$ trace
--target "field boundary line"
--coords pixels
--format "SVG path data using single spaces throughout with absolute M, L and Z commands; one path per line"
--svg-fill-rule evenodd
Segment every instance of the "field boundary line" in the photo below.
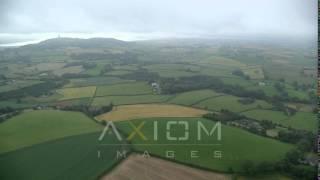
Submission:
M 194 106 L 204 101 L 208 100 L 213 99 L 224 96 L 228 96 L 224 94 L 220 94 L 222 95 L 216 95 L 201 99 L 187 106 Z
M 98 87 L 96 85 L 95 88 L 96 86 L 95 91 L 92 97 L 91 98 L 91 103 L 90 101 L 89 106 L 93 106 L 92 105 L 94 101 L 94 99 L 96 96 L 97 91 Z

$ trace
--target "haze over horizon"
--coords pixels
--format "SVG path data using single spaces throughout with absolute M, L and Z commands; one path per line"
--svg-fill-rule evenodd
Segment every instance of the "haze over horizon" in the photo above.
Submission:
M 113 1 L 108 0 L 106 1 L 94 0 L 90 1 L 80 0 L 71 0 L 67 1 L 59 0 L 52 1 L 34 0 L 25 1 L 21 0 L 2 0 L 0 3 L 0 43 L 7 43 L 23 41 L 30 41 L 41 40 L 56 37 L 60 34 L 66 37 L 78 37 L 82 38 L 97 37 L 111 37 L 123 40 L 139 40 L 160 38 L 183 37 L 212 37 L 221 36 L 268 37 L 270 36 L 281 37 L 307 38 L 312 39 L 317 37 L 317 0 L 312 0 L 305 1 L 301 0 L 245 0 L 237 1 L 227 0 L 223 1 L 213 0 L 165 0 L 159 1 L 137 0 L 127 1 L 123 0 Z

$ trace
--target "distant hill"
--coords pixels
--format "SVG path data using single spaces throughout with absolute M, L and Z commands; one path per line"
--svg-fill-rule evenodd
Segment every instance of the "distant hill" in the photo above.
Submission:
M 53 49 L 58 49 L 70 47 L 89 48 L 98 48 L 119 47 L 124 47 L 129 45 L 129 43 L 127 42 L 111 38 L 93 38 L 89 39 L 71 38 L 56 38 L 52 39 L 49 39 L 41 42 L 37 44 L 27 45 L 22 47 L 28 48 L 32 48 Z

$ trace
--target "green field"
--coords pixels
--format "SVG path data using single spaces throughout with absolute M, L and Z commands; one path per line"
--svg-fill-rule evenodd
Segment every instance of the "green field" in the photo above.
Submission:
M 100 142 L 98 142 L 99 133 L 92 133 L 90 134 L 86 134 L 69 137 L 36 145 L 31 147 L 20 149 L 16 151 L 3 154 L 0 155 L 0 180 L 15 180 L 19 179 L 28 180 L 44 180 L 49 179 L 54 180 L 71 179 L 82 180 L 97 179 L 99 175 L 101 175 L 116 165 L 120 161 L 115 158 L 117 150 L 126 150 L 130 147 L 121 147 L 120 145 L 108 146 L 108 147 L 100 145 L 98 143 L 109 144 L 118 144 L 119 142 L 116 138 L 110 135 L 106 137 Z M 98 151 L 102 152 L 99 159 L 97 155 Z
M 115 77 L 108 77 L 100 76 L 98 77 L 83 78 L 77 79 L 71 79 L 69 84 L 68 84 L 64 87 L 77 87 L 88 86 L 105 85 L 109 85 L 123 83 L 128 83 L 133 82 L 129 80 L 125 80 Z
M 111 67 L 115 70 L 123 70 L 134 71 L 138 70 L 138 65 L 134 64 L 129 64 L 131 65 L 116 65 Z
M 35 65 L 28 67 L 24 68 L 28 71 L 52 71 L 63 68 L 66 64 L 64 63 L 55 62 L 51 63 L 39 63 Z
M 111 76 L 119 76 L 129 74 L 131 73 L 131 71 L 123 70 L 114 70 L 112 71 L 107 72 L 104 74 Z
M 57 93 L 56 91 L 54 94 L 47 96 L 36 97 L 30 96 L 26 97 L 21 100 L 22 103 L 27 103 L 38 104 L 53 102 L 58 100 L 64 97 L 62 95 Z
M 157 73 L 162 77 L 172 77 L 174 78 L 183 77 L 197 75 L 199 71 L 200 70 L 198 66 L 193 65 L 181 64 L 153 64 L 155 65 L 144 66 L 144 68 L 148 69 L 148 71 L 152 72 Z
M 309 131 L 316 132 L 318 126 L 317 115 L 309 112 L 297 112 L 295 115 L 291 116 L 286 116 L 283 112 L 279 111 L 265 110 L 253 110 L 242 113 L 242 114 L 248 117 L 259 120 L 269 120 L 275 123 L 278 123 L 282 125 L 287 127 L 291 127 L 297 129 L 307 130 Z
M 232 71 L 236 68 L 232 66 L 228 66 L 220 65 L 219 66 L 208 64 L 203 64 L 203 66 L 200 73 L 201 75 L 214 76 L 222 78 L 237 78 L 236 76 L 232 75 Z
M 61 94 L 63 96 L 60 100 L 74 99 L 87 97 L 91 97 L 95 94 L 96 88 L 95 86 L 87 86 L 87 87 L 69 88 L 65 88 L 57 90 L 57 93 Z
M 218 65 L 221 67 L 225 66 L 230 67 L 234 67 L 238 68 L 242 67 L 246 67 L 247 66 L 243 63 L 237 60 L 220 56 L 212 56 L 205 59 L 203 59 L 198 63 L 201 64 L 207 65 L 205 64 L 213 65 L 217 66 Z
M 144 120 L 145 124 L 141 130 L 147 139 L 146 141 L 142 140 L 138 135 L 132 141 L 135 149 L 142 152 L 146 150 L 158 156 L 165 157 L 167 151 L 175 151 L 175 157 L 174 161 L 190 164 L 202 167 L 225 172 L 231 167 L 236 171 L 242 171 L 241 167 L 246 160 L 250 160 L 255 163 L 259 163 L 264 161 L 271 162 L 275 162 L 279 161 L 284 157 L 285 153 L 292 149 L 294 146 L 270 139 L 255 135 L 240 129 L 222 125 L 222 140 L 218 141 L 215 137 L 203 135 L 203 137 L 199 142 L 197 139 L 197 121 L 201 121 L 206 128 L 210 130 L 215 123 L 212 121 L 199 118 L 155 118 L 151 119 L 136 120 L 132 122 L 137 126 Z M 168 121 L 181 121 L 184 120 L 189 122 L 189 140 L 172 141 L 166 139 L 166 129 Z M 171 136 L 178 137 L 182 137 L 185 135 L 184 126 L 176 125 L 172 127 Z M 121 127 L 120 129 L 128 134 L 132 131 L 132 130 L 127 121 L 118 123 Z M 154 141 L 153 121 L 158 121 L 158 140 Z M 198 151 L 199 158 L 190 158 L 190 151 Z M 213 151 L 222 151 L 222 158 L 214 158 Z
M 0 108 L 9 107 L 7 106 L 14 108 L 29 108 L 34 106 L 34 103 L 30 102 L 26 102 L 18 103 L 17 100 L 3 100 L 5 101 L 0 101 Z
M 53 73 L 54 74 L 58 76 L 62 76 L 64 74 L 78 74 L 84 70 L 82 66 L 69 66 L 71 67 L 67 67 L 59 69 L 54 70 Z
M 177 95 L 172 99 L 168 102 L 171 103 L 185 105 L 192 105 L 198 102 L 206 99 L 212 97 L 214 97 L 222 95 L 221 93 L 218 93 L 212 90 L 196 90 L 198 91 L 193 91 L 182 93 Z
M 118 84 L 112 85 L 102 86 L 98 86 L 97 89 L 96 96 L 108 96 L 115 95 L 137 95 L 148 94 L 152 94 L 152 90 L 151 86 L 144 82 L 137 82 L 135 83 Z
M 223 109 L 227 109 L 234 112 L 239 112 L 247 110 L 252 109 L 258 108 L 259 105 L 261 108 L 270 108 L 273 106 L 268 103 L 264 101 L 260 100 L 256 100 L 254 103 L 250 104 L 241 104 L 241 103 L 237 101 L 242 98 L 240 98 L 235 96 L 230 96 L 223 96 L 210 99 L 201 102 L 195 105 L 195 107 L 198 107 L 206 109 L 219 111 L 219 110 Z
M 254 83 L 252 81 L 246 80 L 242 78 L 234 77 L 231 77 L 227 78 L 222 78 L 220 79 L 224 82 L 223 83 L 230 85 L 237 85 L 242 87 L 245 88 L 249 87 L 254 86 Z
M 115 105 L 133 104 L 150 103 L 159 103 L 167 101 L 171 96 L 167 95 L 138 95 L 134 96 L 112 96 L 98 97 L 94 98 L 94 99 L 91 105 L 94 106 L 99 106 L 108 105 L 111 103 L 113 103 Z
M 248 67 L 242 68 L 242 70 L 244 73 L 246 75 L 250 77 L 250 79 L 264 79 L 264 74 L 262 68 L 258 66 L 252 66 Z
M 5 92 L 14 90 L 29 86 L 30 86 L 41 83 L 41 81 L 35 80 L 11 80 L 13 81 L 9 81 L 4 84 L 5 85 L 0 85 L 0 92 Z
M 275 89 L 273 85 L 267 84 L 265 86 L 261 86 L 255 85 L 257 86 L 252 86 L 245 88 L 248 90 L 262 90 L 267 96 L 271 97 L 277 95 L 279 95 L 279 92 Z
M 100 75 L 101 71 L 102 70 L 103 70 L 105 65 L 107 64 L 105 63 L 98 63 L 97 62 L 96 67 L 88 69 L 84 72 L 82 73 L 87 74 L 92 76 L 96 76 Z
M 68 136 L 80 134 L 97 131 L 101 130 L 101 126 L 100 126 L 83 114 L 78 112 L 71 112 L 52 110 L 39 110 L 26 112 L 7 120 L 0 124 L 0 153 L 6 152 L 33 145 L 39 143 Z

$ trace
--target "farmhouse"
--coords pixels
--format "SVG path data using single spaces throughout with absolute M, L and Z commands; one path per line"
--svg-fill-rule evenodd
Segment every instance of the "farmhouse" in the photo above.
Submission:
M 154 82 L 152 83 L 151 84 L 152 88 L 154 92 L 159 92 L 160 91 L 160 87 L 158 83 Z

